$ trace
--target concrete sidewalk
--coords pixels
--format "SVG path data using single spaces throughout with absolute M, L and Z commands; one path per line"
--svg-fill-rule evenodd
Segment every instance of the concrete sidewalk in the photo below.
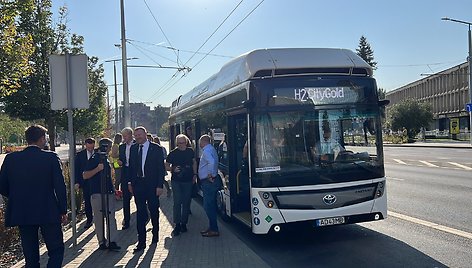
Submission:
M 432 140 L 427 140 L 423 142 L 418 141 L 414 143 L 395 144 L 389 143 L 384 143 L 383 146 L 386 147 L 411 147 L 430 148 L 442 148 L 463 149 L 472 149 L 472 145 L 468 142 L 460 141 L 442 141 L 440 142 Z
M 72 233 L 71 229 L 65 232 L 66 250 L 63 265 L 65 267 L 197 267 L 269 267 L 258 255 L 249 248 L 228 229 L 223 222 L 219 221 L 220 237 L 208 238 L 202 237 L 199 232 L 207 227 L 208 221 L 201 205 L 192 200 L 192 214 L 189 219 L 188 232 L 175 237 L 171 237 L 172 225 L 172 198 L 167 198 L 165 193 L 160 200 L 161 204 L 159 241 L 157 245 L 150 246 L 152 238 L 151 230 L 152 224 L 148 222 L 147 246 L 145 250 L 139 254 L 133 254 L 133 249 L 137 242 L 136 219 L 136 210 L 134 204 L 134 198 L 131 202 L 132 206 L 131 227 L 126 230 L 118 230 L 119 236 L 117 243 L 122 248 L 119 252 L 99 251 L 96 237 L 92 227 L 87 230 L 83 230 L 84 221 L 78 226 L 78 246 L 73 249 L 71 239 Z M 41 249 L 41 267 L 45 267 L 47 263 L 47 253 L 44 245 Z M 119 209 L 116 214 L 118 228 L 121 229 L 122 218 L 121 201 L 118 201 Z M 23 261 L 12 267 L 24 267 Z

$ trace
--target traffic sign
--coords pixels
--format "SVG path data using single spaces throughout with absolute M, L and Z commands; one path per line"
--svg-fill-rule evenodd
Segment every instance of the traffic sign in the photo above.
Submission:
M 472 103 L 468 103 L 467 105 L 466 103 L 466 108 L 467 112 L 472 112 Z

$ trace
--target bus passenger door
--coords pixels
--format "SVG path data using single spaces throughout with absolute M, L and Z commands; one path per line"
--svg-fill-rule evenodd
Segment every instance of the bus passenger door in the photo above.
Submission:
M 231 210 L 232 214 L 248 214 L 250 217 L 250 199 L 249 195 L 250 191 L 248 163 L 247 147 L 246 143 L 248 134 L 247 125 L 247 114 L 239 114 L 228 117 L 228 139 L 229 171 L 229 181 L 231 201 Z

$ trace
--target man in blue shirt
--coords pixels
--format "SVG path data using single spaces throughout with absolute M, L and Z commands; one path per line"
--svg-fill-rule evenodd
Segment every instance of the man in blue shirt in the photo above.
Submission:
M 215 237 L 219 236 L 219 232 L 217 222 L 217 208 L 216 199 L 217 193 L 220 187 L 220 179 L 218 175 L 218 156 L 216 150 L 211 144 L 209 135 L 202 135 L 199 140 L 199 145 L 202 150 L 201 158 L 200 158 L 198 174 L 200 179 L 203 192 L 203 206 L 209 220 L 209 228 L 201 232 L 202 237 Z

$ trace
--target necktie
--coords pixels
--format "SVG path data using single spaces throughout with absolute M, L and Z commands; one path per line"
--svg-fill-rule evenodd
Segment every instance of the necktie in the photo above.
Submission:
M 143 144 L 139 145 L 138 156 L 138 177 L 144 177 L 143 172 L 142 165 L 143 149 L 143 145 L 141 145 Z

